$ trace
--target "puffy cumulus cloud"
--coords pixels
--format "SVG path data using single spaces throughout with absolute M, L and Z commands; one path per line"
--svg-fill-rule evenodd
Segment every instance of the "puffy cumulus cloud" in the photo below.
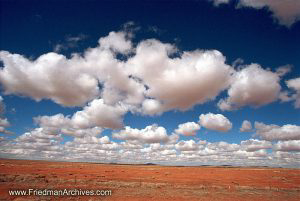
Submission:
M 138 142 L 128 141 L 124 141 L 126 142 L 121 142 L 120 145 L 124 150 L 134 150 L 134 149 L 138 150 L 143 148 L 144 146 Z M 159 143 L 155 143 L 155 144 L 159 144 L 160 147 L 160 144 Z M 152 145 L 151 143 L 150 145 Z
M 10 141 L 6 141 L 0 151 L 5 154 L 15 155 L 18 157 L 26 157 L 40 159 L 68 160 L 75 160 L 79 158 L 82 160 L 86 158 L 87 159 L 96 159 L 101 160 L 111 156 L 111 152 L 115 152 L 120 147 L 117 143 L 110 141 L 109 136 L 97 137 L 100 133 L 101 129 L 97 128 L 93 128 L 82 130 L 79 129 L 79 131 L 75 130 L 71 132 L 70 130 L 64 133 L 61 129 L 54 127 L 41 127 L 25 133 L 14 140 Z M 63 139 L 61 133 L 72 135 L 74 139 L 63 144 L 62 143 Z
M 296 108 L 300 108 L 300 77 L 298 78 L 297 78 L 286 81 L 287 86 L 293 90 L 297 92 L 296 93 L 286 99 L 285 100 L 289 101 L 290 100 L 295 100 L 295 106 Z M 283 100 L 284 102 L 284 98 Z
M 82 128 L 82 124 L 78 123 L 77 121 L 73 121 L 69 116 L 64 116 L 62 113 L 51 116 L 41 116 L 35 117 L 33 118 L 36 124 L 41 128 L 48 128 L 55 129 L 61 133 L 67 135 L 75 137 L 80 138 L 87 136 L 96 136 L 100 134 L 103 130 L 103 128 L 96 126 L 86 127 Z
M 300 152 L 293 152 L 279 151 L 275 151 L 272 155 L 273 159 L 279 162 L 280 162 L 280 166 L 289 164 L 287 165 L 290 167 L 299 167 L 300 156 Z
M 63 147 L 65 154 L 64 158 L 68 160 L 85 161 L 100 161 L 111 162 L 120 158 L 118 154 L 120 145 L 115 142 L 111 141 L 110 140 L 108 136 L 101 137 L 87 136 L 83 138 L 76 138 L 72 141 L 67 141 Z
M 255 122 L 256 134 L 256 135 L 261 137 L 261 138 L 269 141 L 280 140 L 284 141 L 287 140 L 300 140 L 300 126 L 287 124 L 287 125 L 280 126 L 276 125 L 267 125 L 263 123 L 257 122 Z
M 165 128 L 154 124 L 154 125 L 147 126 L 147 127 L 143 129 L 138 129 L 127 126 L 126 125 L 125 129 L 120 131 L 121 132 L 116 132 L 112 134 L 112 137 L 115 138 L 122 140 L 131 141 L 136 141 L 140 143 L 145 143 L 149 144 L 154 143 L 158 143 L 163 142 L 161 143 L 166 143 L 170 140 L 170 136 L 167 135 L 167 132 Z
M 64 134 L 71 136 L 77 137 L 78 138 L 82 138 L 86 136 L 96 136 L 100 135 L 103 130 L 101 127 L 96 127 L 98 126 L 90 128 L 83 129 L 73 128 L 75 127 L 63 128 L 61 129 L 61 133 Z
M 272 148 L 272 143 L 268 141 L 262 140 L 252 139 L 248 139 L 250 140 L 242 141 L 241 142 L 242 149 L 248 151 L 248 152 L 252 152 L 257 151 L 263 149 L 268 149 Z
M 111 31 L 107 37 L 100 38 L 98 42 L 99 42 L 101 48 L 106 49 L 111 49 L 116 52 L 123 53 L 129 53 L 127 52 L 131 51 L 132 47 L 131 41 L 129 39 L 130 34 L 129 36 L 126 32 L 117 32 Z
M 286 82 L 288 87 L 293 89 L 297 91 L 300 91 L 300 77 L 298 78 L 297 78 L 289 80 Z
M 252 130 L 252 126 L 250 121 L 246 120 L 244 120 L 240 129 L 240 132 L 250 132 Z
M 0 118 L 0 133 L 7 134 L 12 134 L 12 132 L 7 130 L 6 131 L 6 127 L 9 127 L 10 126 L 10 122 L 6 119 L 8 118 Z
M 124 63 L 116 58 L 117 53 L 123 54 L 131 49 L 131 41 L 126 36 L 127 32 L 122 31 L 118 32 L 110 32 L 108 36 L 99 39 L 99 46 L 87 49 L 82 55 L 78 54 L 73 54 L 69 59 L 62 55 L 52 52 L 42 55 L 35 60 L 30 60 L 19 54 L 12 54 L 6 51 L 0 51 L 0 60 L 3 61 L 4 66 L 0 71 L 0 82 L 3 86 L 5 93 L 26 96 L 30 97 L 38 101 L 42 99 L 50 99 L 59 104 L 66 106 L 80 106 L 93 99 L 102 95 L 108 103 L 115 101 L 123 100 L 129 103 L 136 102 L 140 103 L 143 99 L 143 95 L 144 86 L 140 84 L 135 80 L 128 77 L 129 75 L 123 68 Z M 99 84 L 103 85 L 101 92 L 99 86 Z
M 181 151 L 194 151 L 198 149 L 199 149 L 199 145 L 193 140 L 188 140 L 190 141 L 182 141 L 178 142 L 175 146 L 175 148 Z
M 170 145 L 175 144 L 179 139 L 179 135 L 175 134 L 172 134 L 168 136 L 168 139 L 167 144 Z
M 289 73 L 290 72 L 291 72 L 293 66 L 289 64 L 287 64 L 282 66 L 281 66 L 276 69 L 276 73 L 280 76 L 283 76 Z
M 35 100 L 50 99 L 56 103 L 65 106 L 82 106 L 91 101 L 92 105 L 101 102 L 102 106 L 109 110 L 116 106 L 116 114 L 123 113 L 119 111 L 119 105 L 125 105 L 131 111 L 151 115 L 159 114 L 172 109 L 186 110 L 197 104 L 201 104 L 214 99 L 222 91 L 227 89 L 234 69 L 225 63 L 225 57 L 218 50 L 198 50 L 181 52 L 173 45 L 153 39 L 143 40 L 134 47 L 131 42 L 132 36 L 127 30 L 117 32 L 110 32 L 108 36 L 100 38 L 98 46 L 88 49 L 81 54 L 73 53 L 69 59 L 61 54 L 51 52 L 40 56 L 34 60 L 29 59 L 24 56 L 4 51 L 0 51 L 0 59 L 4 64 L 0 71 L 0 80 L 5 94 L 11 94 L 30 97 Z M 80 112 L 73 117 L 84 124 L 85 119 L 93 120 L 97 125 L 97 120 L 91 115 L 85 115 Z M 120 126 L 119 122 L 110 126 Z M 125 59 L 118 59 L 121 54 Z
M 273 17 L 276 22 L 277 20 L 279 24 L 289 27 L 293 25 L 295 23 L 300 19 L 300 2 L 296 0 L 238 0 L 236 8 L 239 9 L 244 7 L 248 7 L 256 9 L 261 9 L 266 8 L 270 11 L 272 12 L 272 17 Z M 210 0 L 208 1 L 213 1 L 214 5 L 217 6 L 221 4 L 225 4 L 230 2 L 234 0 Z
M 56 128 L 35 128 L 35 129 L 29 132 L 27 132 L 17 138 L 16 137 L 16 142 L 49 142 L 52 140 L 62 140 L 61 136 Z
M 74 141 L 75 142 L 79 144 L 107 144 L 111 143 L 110 140 L 108 136 L 104 136 L 100 138 L 93 136 L 86 136 L 82 138 L 75 138 Z
M 256 151 L 250 152 L 243 150 L 238 150 L 235 154 L 236 157 L 242 158 L 255 159 L 253 160 L 262 159 L 266 160 L 265 159 L 267 158 L 268 154 L 265 149 L 261 149 Z
M 27 156 L 29 159 L 42 157 L 44 159 L 56 158 L 63 155 L 62 151 L 63 149 L 60 143 L 62 139 L 61 135 L 58 133 L 57 129 L 45 128 L 37 128 L 29 132 L 23 134 L 12 141 L 8 141 L 7 144 L 3 145 L 1 152 L 7 154 L 15 155 L 22 158 Z
M 243 7 L 250 7 L 254 8 L 259 9 L 266 7 L 273 13 L 272 15 L 275 20 L 280 24 L 289 27 L 300 19 L 300 2 L 296 0 L 284 0 L 286 1 L 278 0 L 240 0 L 238 4 L 238 8 Z
M 3 99 L 1 95 L 0 98 L 0 133 L 7 134 L 13 134 L 11 133 L 13 132 L 6 130 L 7 129 L 5 128 L 10 126 L 10 123 L 7 118 L 3 117 L 3 115 L 5 112 L 5 104 L 3 103 Z
M 122 122 L 123 115 L 127 112 L 127 110 L 126 106 L 119 104 L 112 106 L 105 104 L 103 99 L 94 99 L 94 100 L 84 107 L 82 111 L 79 111 L 75 113 L 72 117 L 72 122 L 80 128 L 86 128 L 98 126 L 106 128 L 121 128 L 123 123 Z
M 128 60 L 126 64 L 128 68 L 134 77 L 140 78 L 147 87 L 145 93 L 146 97 L 150 97 L 155 100 L 145 100 L 143 107 L 144 113 L 154 114 L 173 109 L 186 110 L 197 104 L 200 104 L 214 99 L 220 92 L 228 87 L 230 78 L 233 71 L 231 67 L 225 64 L 225 58 L 218 50 L 205 51 L 197 50 L 189 52 L 184 52 L 178 57 L 172 57 L 172 53 L 179 53 L 174 45 L 163 43 L 155 39 L 151 39 L 140 42 L 137 46 L 136 51 L 136 55 Z
M 98 126 L 81 128 L 82 125 L 76 121 L 73 121 L 71 117 L 67 116 L 64 116 L 62 113 L 51 116 L 41 116 L 35 117 L 33 118 L 35 122 L 40 128 L 44 128 L 48 129 L 48 128 L 57 130 L 60 133 L 78 138 L 82 138 L 88 136 L 92 137 L 91 136 L 95 137 L 98 135 L 100 135 L 103 130 L 104 129 Z
M 97 137 L 96 135 L 86 135 L 82 137 L 77 137 L 63 144 L 59 130 L 53 128 L 38 128 L 24 134 L 12 141 L 4 139 L 0 139 L 1 143 L 0 154 L 8 154 L 13 157 L 26 158 L 80 161 L 93 162 L 100 162 L 139 163 L 155 163 L 172 165 L 187 164 L 199 165 L 199 164 L 222 165 L 226 164 L 231 165 L 261 165 L 297 167 L 300 163 L 300 155 L 295 154 L 298 144 L 297 140 L 284 142 L 280 142 L 273 146 L 273 152 L 268 152 L 265 150 L 271 147 L 270 142 L 251 139 L 248 141 L 243 141 L 241 145 L 232 143 L 222 142 L 212 142 L 188 140 L 186 141 L 182 140 L 173 144 L 169 143 L 155 141 L 154 143 L 147 143 L 150 138 L 136 139 L 139 137 L 133 137 L 129 140 L 118 142 L 111 141 L 108 136 Z M 149 141 L 154 142 L 153 138 Z
M 200 130 L 200 125 L 194 122 L 186 122 L 188 123 L 179 124 L 177 130 L 176 128 L 175 133 L 180 134 L 187 136 L 195 136 L 198 130 Z
M 226 59 L 222 53 L 216 50 L 209 50 L 179 51 L 174 45 L 153 39 L 143 40 L 133 46 L 131 33 L 125 30 L 117 32 L 110 32 L 108 36 L 100 37 L 98 46 L 88 49 L 81 54 L 73 54 L 69 59 L 63 55 L 52 52 L 42 55 L 33 61 L 18 54 L 14 54 L 4 51 L 0 51 L 0 58 L 4 65 L 0 70 L 0 82 L 3 86 L 4 93 L 31 97 L 36 100 L 49 99 L 63 106 L 82 106 L 90 102 L 84 109 L 76 114 L 72 120 L 85 127 L 91 126 L 88 122 L 97 126 L 103 123 L 108 127 L 116 128 L 120 127 L 122 116 L 128 111 L 141 113 L 147 115 L 157 115 L 169 110 L 186 110 L 191 108 L 195 105 L 204 103 L 215 99 L 221 92 L 229 87 L 228 98 L 220 101 L 219 107 L 225 111 L 246 105 L 260 106 L 271 102 L 275 100 L 280 89 L 278 82 L 281 75 L 285 73 L 287 69 L 282 69 L 275 73 L 262 69 L 258 64 L 252 64 L 237 72 L 230 66 L 225 63 Z M 97 112 L 107 110 L 108 118 L 116 118 L 116 123 L 106 119 Z M 94 115 L 92 109 L 94 105 L 98 105 Z M 121 55 L 124 60 L 117 56 Z
M 220 114 L 206 113 L 208 114 L 201 114 L 199 117 L 199 124 L 204 127 L 211 130 L 215 130 L 225 132 L 229 131 L 232 127 L 232 124 L 224 115 Z
M 114 129 L 119 128 L 123 126 L 122 119 L 123 115 L 127 112 L 127 108 L 124 106 L 119 104 L 114 106 L 106 105 L 102 99 L 95 99 L 91 102 L 80 111 L 75 112 L 72 116 L 64 116 L 62 113 L 51 116 L 42 116 L 34 117 L 35 123 L 41 128 L 57 129 L 60 133 L 80 138 L 87 136 L 97 136 L 102 132 L 104 128 L 109 128 Z
M 73 66 L 71 61 L 67 60 L 65 56 L 54 53 L 48 53 L 41 56 L 34 61 L 32 61 L 18 54 L 12 54 L 5 51 L 0 51 L 0 60 L 2 60 L 5 66 L 0 71 L 0 81 L 6 94 L 14 94 L 28 96 L 38 101 L 45 98 L 50 99 L 59 104 L 68 106 L 81 105 L 97 96 L 99 94 L 98 81 L 90 75 L 79 71 L 76 67 Z
M 71 141 L 67 142 L 65 147 L 64 148 L 68 151 L 72 153 L 80 152 L 83 153 L 89 153 L 93 154 L 93 152 L 97 154 L 98 151 L 105 154 L 105 151 L 112 150 L 117 150 L 119 147 L 120 146 L 116 143 L 112 141 L 106 136 L 100 138 L 88 136 L 89 137 L 81 138 L 75 138 L 74 141 Z
M 9 127 L 10 125 L 9 120 L 8 122 L 7 118 L 0 118 L 0 127 Z
M 174 145 L 169 145 L 157 143 L 152 143 L 154 144 L 148 144 L 150 145 L 140 150 L 143 153 L 147 153 L 149 154 L 153 153 L 157 154 L 162 153 L 165 155 L 169 155 L 176 154 L 176 150 L 174 150 Z
M 232 144 L 222 141 L 220 142 L 213 143 L 209 143 L 208 142 L 207 147 L 209 150 L 214 150 L 220 152 L 231 152 L 239 150 L 240 146 L 241 145 L 236 144 Z
M 161 114 L 163 112 L 161 108 L 162 108 L 162 106 L 160 102 L 160 101 L 153 99 L 145 99 L 142 104 L 142 112 L 145 114 L 150 115 Z
M 280 141 L 274 145 L 274 149 L 278 151 L 288 152 L 291 151 L 300 151 L 300 140 L 291 140 L 289 141 Z
M 272 102 L 277 100 L 281 87 L 279 83 L 280 77 L 278 74 L 268 70 L 263 69 L 260 65 L 256 64 L 251 64 L 236 72 L 232 79 L 230 87 L 228 91 L 228 98 L 224 100 L 222 98 L 219 102 L 218 105 L 221 110 L 230 110 L 237 109 L 244 106 L 249 105 L 254 107 L 258 107 Z
M 56 128 L 69 127 L 71 123 L 70 119 L 69 118 L 64 116 L 64 115 L 60 113 L 52 116 L 38 116 L 33 118 L 34 122 L 42 127 L 52 127 Z
M 290 95 L 292 94 L 288 91 L 281 91 L 279 95 L 279 97 L 278 97 L 281 102 L 287 102 L 295 100 L 297 95 L 296 94 Z

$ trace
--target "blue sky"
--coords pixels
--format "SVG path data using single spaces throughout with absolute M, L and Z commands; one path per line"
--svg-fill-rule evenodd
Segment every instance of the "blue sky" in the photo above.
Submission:
M 300 37 L 300 11 L 297 7 L 298 1 L 277 2 L 250 0 L 224 1 L 216 0 L 182 1 L 64 1 L 13 1 L 1 0 L 0 63 L 1 108 L 0 131 L 1 142 L 0 157 L 110 162 L 152 162 L 166 164 L 232 164 L 263 165 L 297 167 L 300 162 L 300 69 Z

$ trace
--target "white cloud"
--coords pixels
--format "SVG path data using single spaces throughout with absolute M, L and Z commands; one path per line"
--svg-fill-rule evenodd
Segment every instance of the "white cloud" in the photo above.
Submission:
M 261 137 L 261 138 L 269 141 L 278 140 L 300 140 L 300 126 L 287 124 L 287 125 L 280 126 L 276 125 L 267 125 L 259 122 L 255 122 L 256 134 L 257 135 Z
M 244 106 L 249 105 L 254 107 L 258 107 L 272 102 L 277 100 L 279 93 L 281 89 L 279 82 L 280 78 L 278 74 L 262 68 L 257 64 L 251 64 L 240 70 L 236 72 L 232 80 L 230 87 L 228 91 L 228 98 L 224 100 L 223 99 L 219 101 L 218 105 L 221 110 L 230 110 L 237 109 Z
M 95 135 L 75 136 L 74 140 L 68 141 L 64 144 L 60 143 L 62 139 L 59 130 L 55 128 L 38 128 L 22 135 L 13 141 L 5 140 L 1 140 L 1 145 L 0 150 L 1 154 L 9 154 L 14 157 L 29 158 L 81 161 L 104 162 L 148 163 L 173 164 L 203 164 L 220 165 L 224 164 L 239 165 L 288 165 L 295 168 L 299 163 L 300 155 L 288 151 L 298 151 L 299 141 L 280 142 L 273 146 L 273 153 L 268 153 L 266 149 L 272 148 L 271 142 L 251 139 L 246 141 L 242 141 L 241 145 L 224 142 L 216 142 L 212 143 L 204 141 L 200 141 L 196 142 L 192 140 L 175 142 L 174 144 L 166 144 L 165 130 L 158 131 L 159 126 L 153 126 L 143 129 L 127 129 L 128 132 L 123 136 L 126 141 L 116 142 L 111 141 L 108 136 L 98 137 Z
M 163 112 L 161 108 L 162 108 L 162 106 L 160 102 L 154 99 L 145 99 L 142 104 L 142 112 L 145 114 L 152 115 L 157 114 L 161 114 Z
M 38 101 L 46 98 L 51 99 L 56 103 L 68 106 L 81 105 L 97 96 L 99 93 L 98 80 L 83 72 L 81 73 L 76 67 L 72 65 L 73 61 L 67 60 L 65 56 L 54 53 L 48 53 L 41 56 L 33 62 L 18 54 L 11 54 L 5 51 L 0 51 L 0 58 L 4 63 L 4 68 L 0 70 L 0 81 L 3 86 L 5 94 L 14 94 L 28 96 Z
M 248 7 L 256 9 L 261 9 L 266 8 L 271 11 L 273 19 L 276 21 L 280 24 L 289 27 L 291 26 L 299 20 L 300 20 L 300 2 L 297 0 L 238 0 L 236 8 L 239 9 L 244 7 Z M 210 0 L 208 1 L 213 1 L 215 6 L 217 6 L 221 4 L 228 3 L 233 0 Z
M 132 47 L 131 41 L 128 38 L 128 34 L 125 32 L 110 32 L 108 36 L 106 37 L 100 38 L 98 42 L 99 42 L 101 48 L 107 49 L 111 49 L 114 51 L 122 53 L 126 53 L 130 51 Z
M 279 95 L 279 97 L 278 97 L 281 102 L 287 102 L 295 100 L 297 95 L 296 94 L 290 95 L 292 94 L 288 91 L 281 91 Z
M 244 158 L 252 159 L 256 160 L 262 158 L 267 159 L 265 158 L 269 155 L 268 154 L 265 149 L 261 149 L 256 151 L 250 152 L 243 150 L 239 150 L 236 152 L 235 153 L 236 156 Z
M 169 141 L 169 137 L 165 128 L 160 126 L 154 125 L 150 125 L 143 129 L 130 128 L 129 126 L 126 126 L 125 129 L 120 131 L 121 132 L 116 132 L 112 134 L 112 137 L 115 138 L 128 141 L 137 141 L 141 143 L 145 143 L 149 144 L 154 143 L 158 143 L 162 142 L 165 143 Z
M 268 141 L 263 140 L 249 139 L 250 140 L 242 141 L 241 140 L 241 144 L 242 148 L 249 152 L 252 152 L 257 151 L 261 149 L 268 149 L 272 148 L 272 143 Z
M 220 52 L 215 50 L 209 51 L 205 51 L 197 50 L 189 52 L 183 52 L 180 57 L 171 58 L 171 55 L 175 52 L 177 52 L 176 47 L 170 44 L 164 44 L 157 40 L 152 39 L 140 42 L 137 46 L 136 51 L 136 55 L 128 60 L 126 64 L 130 72 L 136 77 L 142 80 L 144 84 L 148 87 L 145 93 L 146 96 L 156 100 L 148 100 L 143 104 L 144 112 L 152 114 L 156 112 L 159 113 L 173 109 L 186 110 L 194 106 L 194 105 L 204 103 L 215 98 L 220 92 L 228 87 L 231 74 L 233 70 L 231 67 L 225 64 L 225 58 Z
M 76 112 L 73 116 L 75 120 L 67 116 L 66 117 L 62 114 L 58 114 L 51 116 L 41 116 L 35 117 L 33 118 L 36 124 L 41 128 L 49 128 L 58 130 L 60 133 L 68 135 L 75 137 L 80 138 L 87 136 L 94 136 L 94 137 L 100 134 L 103 130 L 104 129 L 98 126 L 95 126 L 91 124 L 90 127 L 86 125 L 83 125 L 81 122 L 85 120 L 80 121 L 75 119 Z M 105 121 L 104 121 L 100 123 L 104 126 Z M 86 115 L 85 118 L 91 118 Z M 84 113 L 86 111 L 79 111 Z M 111 121 L 115 121 L 117 120 L 113 120 Z M 93 113 L 96 114 L 98 113 Z
M 58 114 L 51 116 L 42 116 L 34 117 L 34 121 L 39 127 L 44 128 L 48 128 L 60 130 L 59 131 L 64 134 L 69 135 L 76 137 L 92 136 L 96 136 L 100 134 L 104 128 L 108 128 L 115 129 L 123 127 L 123 115 L 127 112 L 127 108 L 124 105 L 118 104 L 114 106 L 106 105 L 102 99 L 95 99 L 91 102 L 81 110 L 76 112 L 71 116 L 65 116 L 62 114 Z
M 10 123 L 7 118 L 3 117 L 3 115 L 5 112 L 5 104 L 3 103 L 3 99 L 1 95 L 0 97 L 0 133 L 7 134 L 14 134 L 10 131 L 6 130 L 7 129 L 5 128 L 10 126 Z
M 288 87 L 293 89 L 297 91 L 300 91 L 300 77 L 298 78 L 297 78 L 286 81 Z
M 187 141 L 182 141 L 178 142 L 175 146 L 175 148 L 181 151 L 194 151 L 198 150 L 199 146 L 194 140 L 191 140 Z
M 290 100 L 295 100 L 295 106 L 296 108 L 300 108 L 300 77 L 298 78 L 297 78 L 286 81 L 287 86 L 295 91 L 297 92 L 291 96 L 287 98 L 286 97 L 285 95 L 285 99 L 281 99 L 284 101 L 285 100 L 289 101 Z
M 59 44 L 54 45 L 53 50 L 54 52 L 58 53 L 62 51 L 63 50 L 67 50 L 71 48 L 75 48 L 79 45 L 77 44 L 87 38 L 87 35 L 83 34 L 77 34 L 79 35 L 72 36 L 70 35 L 66 36 L 65 41 L 61 43 L 57 43 Z
M 93 136 L 86 136 L 82 138 L 75 138 L 74 141 L 75 142 L 79 144 L 109 144 L 110 142 L 109 138 L 107 137 L 109 136 L 104 136 L 100 138 Z
M 246 120 L 244 120 L 240 129 L 240 132 L 250 132 L 252 130 L 252 126 L 250 121 Z
M 276 159 L 280 162 L 284 164 L 292 164 L 296 165 L 293 167 L 299 167 L 300 163 L 299 165 L 300 156 L 300 152 L 295 152 L 279 151 L 274 151 L 273 156 L 274 159 L 276 160 Z
M 3 86 L 4 93 L 26 96 L 30 97 L 38 101 L 42 99 L 49 99 L 64 106 L 82 106 L 89 102 L 103 102 L 101 107 L 107 109 L 109 114 L 111 110 L 117 111 L 115 118 L 119 119 L 128 111 L 151 115 L 161 114 L 169 110 L 187 110 L 198 104 L 202 104 L 215 99 L 221 92 L 229 87 L 228 98 L 219 102 L 219 107 L 224 110 L 230 110 L 247 105 L 258 106 L 270 103 L 276 99 L 280 90 L 279 78 L 287 69 L 282 69 L 275 73 L 263 69 L 257 64 L 252 64 L 237 72 L 230 66 L 226 64 L 224 55 L 216 50 L 199 50 L 180 52 L 173 44 L 163 43 L 155 39 L 141 40 L 135 48 L 131 41 L 131 35 L 127 32 L 122 31 L 118 32 L 110 32 L 108 36 L 99 39 L 99 45 L 94 48 L 89 48 L 82 54 L 74 54 L 69 59 L 60 54 L 50 53 L 42 55 L 33 61 L 22 56 L 4 51 L 0 51 L 0 58 L 5 65 L 0 71 L 0 82 Z M 75 113 L 76 121 L 87 127 L 94 111 L 90 110 L 87 119 L 82 112 Z M 128 59 L 122 60 L 117 58 L 117 51 Z M 122 125 L 118 122 L 113 125 L 107 125 L 103 127 L 117 127 Z M 92 118 L 96 126 L 101 126 L 97 120 Z M 120 111 L 120 105 L 126 107 L 126 111 Z M 128 55 L 128 52 L 134 53 Z
M 144 98 L 143 96 L 144 86 L 139 83 L 135 80 L 128 77 L 129 75 L 124 68 L 124 63 L 116 58 L 115 51 L 124 53 L 131 50 L 131 41 L 126 38 L 127 33 L 121 31 L 119 32 L 112 32 L 107 36 L 99 39 L 99 46 L 87 49 L 82 55 L 76 54 L 72 54 L 72 58 L 68 59 L 63 55 L 51 52 L 40 56 L 36 60 L 32 61 L 19 54 L 12 54 L 6 51 L 0 51 L 0 59 L 4 64 L 4 68 L 0 70 L 0 81 L 6 94 L 13 94 L 27 96 L 32 98 L 38 101 L 42 99 L 50 99 L 59 104 L 66 106 L 81 106 L 90 101 L 100 96 L 99 81 L 103 86 L 102 95 L 106 103 L 112 104 L 111 96 L 115 97 L 116 101 L 123 100 L 127 103 L 141 103 Z M 112 94 L 110 97 L 108 94 Z
M 291 72 L 293 66 L 289 64 L 281 66 L 276 69 L 276 73 L 280 76 L 283 76 L 289 73 L 290 72 Z
M 106 37 L 100 38 L 98 47 L 88 49 L 82 54 L 74 54 L 68 59 L 61 54 L 49 53 L 41 56 L 35 60 L 28 59 L 21 55 L 0 51 L 0 58 L 4 63 L 4 67 L 0 69 L 0 81 L 5 93 L 31 97 L 36 100 L 49 99 L 63 106 L 84 106 L 80 110 L 69 116 L 58 114 L 51 116 L 39 116 L 34 118 L 37 128 L 18 137 L 14 140 L 1 140 L 0 152 L 25 156 L 43 157 L 56 159 L 110 161 L 108 160 L 141 162 L 158 161 L 171 162 L 198 161 L 230 162 L 237 164 L 245 162 L 250 163 L 257 159 L 266 159 L 270 155 L 264 150 L 270 148 L 271 143 L 263 140 L 255 140 L 243 141 L 241 145 L 224 142 L 188 141 L 178 141 L 181 134 L 188 136 L 194 136 L 199 129 L 201 125 L 208 129 L 227 132 L 232 128 L 232 124 L 224 115 L 210 113 L 200 115 L 199 120 L 200 125 L 194 122 L 181 123 L 173 134 L 169 135 L 163 126 L 151 125 L 141 129 L 127 127 L 111 135 L 121 142 L 112 142 L 107 135 L 99 137 L 105 128 L 117 129 L 123 127 L 123 117 L 129 111 L 149 115 L 161 114 L 166 111 L 176 109 L 185 110 L 214 99 L 224 90 L 229 89 L 227 98 L 219 103 L 228 109 L 233 109 L 247 105 L 260 106 L 271 102 L 277 99 L 277 95 L 280 90 L 279 79 L 289 70 L 283 67 L 275 72 L 262 69 L 259 65 L 253 64 L 237 71 L 225 63 L 225 57 L 219 52 L 215 50 L 198 50 L 187 52 L 180 52 L 174 45 L 163 43 L 154 39 L 142 41 L 135 47 L 131 41 L 131 34 L 124 32 L 112 32 Z M 257 135 L 266 140 L 295 140 L 287 142 L 279 142 L 273 149 L 280 151 L 290 150 L 295 151 L 299 140 L 299 126 L 293 125 L 276 126 L 256 123 Z M 6 131 L 5 127 L 9 126 L 8 118 L 0 117 L 0 132 Z M 287 87 L 299 91 L 298 80 L 287 80 Z M 74 140 L 62 144 L 62 135 L 74 136 Z M 251 129 L 251 124 L 243 122 L 241 130 L 245 131 Z M 0 115 L 4 107 L 0 95 Z M 124 60 L 116 59 L 118 54 L 125 56 Z M 293 156 L 286 156 L 290 161 Z
M 72 118 L 72 123 L 76 125 L 80 128 L 86 128 L 93 127 L 97 126 L 107 128 L 121 128 L 123 125 L 122 121 L 123 115 L 127 112 L 127 108 L 125 106 L 118 104 L 115 106 L 106 105 L 103 100 L 104 99 L 95 99 L 86 106 L 84 107 L 82 111 L 79 111 L 74 114 Z
M 222 153 L 227 152 L 232 152 L 236 151 L 240 149 L 240 145 L 236 144 L 232 144 L 222 141 L 214 143 L 207 143 L 207 148 L 213 150 L 215 150 Z
M 56 44 L 53 48 L 53 52 L 59 53 L 60 52 L 64 49 L 65 49 L 67 48 L 63 46 L 65 45 L 60 44 Z
M 121 146 L 117 143 L 112 141 L 111 142 L 108 136 L 99 137 L 91 136 L 87 136 L 83 138 L 76 138 L 72 141 L 70 141 L 66 142 L 65 146 L 63 147 L 66 154 L 65 158 L 75 159 L 79 159 L 85 158 L 85 160 L 100 161 L 109 161 L 114 160 L 119 157 L 118 156 L 117 154 L 120 147 Z
M 99 135 L 100 135 L 103 130 L 101 127 L 96 127 L 98 126 L 90 128 L 83 129 L 73 128 L 75 127 L 67 128 L 62 128 L 60 133 L 72 136 L 79 138 L 82 138 L 86 136 L 91 136 L 95 137 Z
M 213 149 L 211 149 L 207 147 L 206 147 L 203 149 L 199 150 L 197 154 L 200 156 L 203 156 L 201 157 L 206 156 L 217 155 L 218 153 L 219 152 Z
M 282 151 L 286 152 L 293 151 L 300 151 L 300 140 L 291 140 L 289 141 L 280 141 L 276 144 L 274 145 L 274 149 L 278 151 Z
M 200 130 L 200 125 L 194 122 L 186 122 L 188 123 L 180 124 L 178 125 L 178 129 L 175 130 L 175 133 L 180 134 L 187 136 L 195 136 L 198 130 Z
M 137 142 L 129 141 L 124 141 L 126 142 L 121 142 L 120 144 L 124 150 L 127 150 L 138 149 L 138 150 L 143 148 L 144 146 L 141 144 Z
M 300 19 L 300 1 L 296 0 L 245 0 L 240 0 L 238 6 L 238 8 L 243 7 L 250 7 L 254 8 L 259 9 L 266 7 L 273 13 L 272 15 L 274 19 L 278 20 L 278 23 L 285 26 L 289 27 Z
M 95 99 L 102 99 L 104 104 L 114 107 L 121 104 L 125 105 L 132 111 L 150 115 L 159 114 L 172 109 L 186 110 L 197 104 L 201 104 L 214 99 L 219 93 L 227 88 L 233 72 L 233 68 L 225 63 L 225 57 L 218 50 L 198 50 L 180 53 L 175 46 L 154 39 L 144 40 L 137 44 L 136 48 L 132 46 L 130 33 L 121 31 L 119 32 L 110 32 L 108 36 L 99 39 L 99 45 L 94 48 L 89 48 L 82 54 L 72 54 L 71 58 L 67 58 L 63 55 L 51 52 L 43 55 L 32 61 L 19 54 L 13 54 L 6 51 L 0 51 L 0 58 L 5 65 L 0 71 L 0 82 L 3 86 L 4 93 L 30 97 L 35 100 L 50 99 L 56 103 L 65 106 L 82 106 Z M 128 60 L 121 60 L 116 57 L 117 53 L 123 54 Z M 181 54 L 174 58 L 173 53 Z M 128 51 L 134 54 L 127 55 Z
M 56 128 L 69 127 L 71 122 L 70 123 L 70 119 L 64 116 L 64 115 L 60 113 L 52 116 L 38 116 L 33 118 L 35 123 L 36 123 L 42 127 L 54 127 Z
M 225 132 L 229 131 L 232 127 L 232 123 L 223 115 L 221 114 L 217 114 L 210 113 L 206 114 L 201 114 L 199 117 L 199 124 L 204 127 L 211 130 L 215 130 Z
M 9 127 L 10 125 L 9 120 L 8 122 L 7 118 L 0 118 L 0 127 Z
M 37 128 L 29 132 L 27 132 L 16 138 L 12 144 L 8 144 L 7 147 L 8 146 L 5 151 L 7 153 L 13 154 L 17 154 L 18 157 L 21 157 L 25 155 L 30 156 L 31 159 L 33 156 L 38 157 L 36 156 L 42 155 L 48 159 L 47 155 L 52 157 L 57 156 L 62 154 L 63 149 L 60 144 L 62 140 L 62 138 L 57 129 L 49 128 Z

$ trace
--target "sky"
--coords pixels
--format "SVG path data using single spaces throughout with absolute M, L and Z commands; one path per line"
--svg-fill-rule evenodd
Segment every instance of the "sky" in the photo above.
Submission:
M 5 158 L 71 161 L 131 163 L 153 163 L 165 165 L 228 165 L 300 167 L 300 0 L 204 0 L 174 1 L 140 1 L 48 0 L 42 1 L 0 0 L 0 157 Z

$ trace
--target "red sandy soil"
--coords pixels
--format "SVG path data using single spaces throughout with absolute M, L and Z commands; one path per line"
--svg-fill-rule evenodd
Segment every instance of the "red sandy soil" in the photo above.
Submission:
M 149 165 L 119 165 L 83 163 L 59 162 L 16 160 L 0 159 L 0 200 L 6 201 L 13 200 L 81 200 L 92 201 L 96 200 L 119 201 L 160 201 L 164 200 L 181 201 L 233 201 L 237 200 L 248 201 L 296 201 L 300 200 L 300 170 L 296 169 L 243 167 L 177 167 Z M 86 189 L 90 190 L 107 189 L 112 190 L 112 196 L 19 196 L 10 196 L 7 190 L 14 189 L 31 189 Z

